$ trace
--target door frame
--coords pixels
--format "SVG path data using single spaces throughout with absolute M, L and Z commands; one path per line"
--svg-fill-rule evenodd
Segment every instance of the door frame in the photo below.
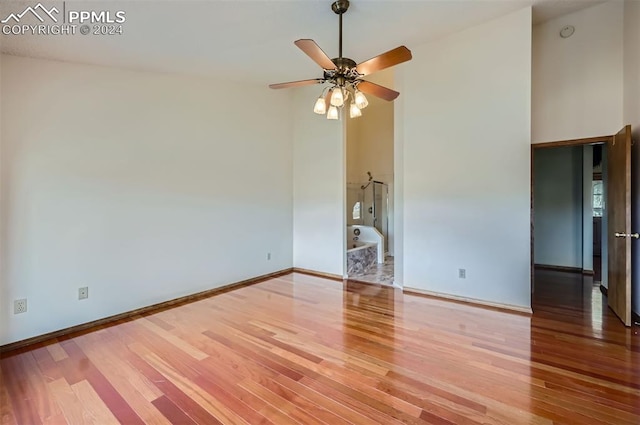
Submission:
M 530 175 L 530 259 L 530 285 L 531 295 L 534 291 L 535 262 L 534 264 L 534 225 L 534 185 L 535 181 L 534 164 L 535 151 L 542 149 L 573 146 L 580 146 L 601 143 L 607 145 L 613 141 L 614 134 L 604 136 L 566 140 L 538 143 L 531 143 L 531 150 Z

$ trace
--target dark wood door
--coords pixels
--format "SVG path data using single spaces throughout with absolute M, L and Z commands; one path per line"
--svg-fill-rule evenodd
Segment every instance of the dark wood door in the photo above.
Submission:
M 608 305 L 627 327 L 631 325 L 631 238 L 627 235 L 631 234 L 631 127 L 627 126 L 616 134 L 608 147 L 607 211 L 608 217 L 607 237 L 608 243 Z

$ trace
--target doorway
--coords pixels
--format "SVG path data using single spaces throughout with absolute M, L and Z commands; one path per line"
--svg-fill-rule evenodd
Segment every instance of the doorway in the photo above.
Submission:
M 394 248 L 394 103 L 372 97 L 361 117 L 346 119 L 346 224 L 346 275 L 349 280 L 387 285 L 395 285 Z M 388 79 L 380 82 L 387 86 L 393 86 L 392 74 L 382 73 L 376 77 Z
M 533 303 L 537 310 L 552 309 L 564 309 L 568 312 L 590 310 L 597 313 L 606 308 L 606 300 L 601 290 L 606 291 L 607 280 L 602 278 L 602 252 L 607 250 L 606 241 L 602 243 L 602 231 L 606 233 L 607 215 L 603 182 L 606 178 L 606 150 L 602 149 L 604 142 L 586 144 L 554 146 L 536 150 L 532 166 L 534 208 L 533 212 L 534 222 L 534 284 Z
M 631 322 L 631 273 L 630 240 L 631 236 L 630 169 L 631 127 L 626 125 L 617 135 L 531 145 L 532 170 L 531 175 L 531 287 L 534 310 L 548 307 L 581 310 L 594 307 L 600 291 L 603 295 L 604 311 L 609 307 L 627 327 Z M 604 312 L 602 306 L 595 309 Z
M 602 243 L 601 235 L 604 226 L 605 233 L 607 222 L 603 181 L 606 177 L 606 153 L 602 154 L 602 143 L 554 147 L 541 150 L 535 156 L 533 170 L 536 183 L 533 192 L 535 201 L 534 208 L 535 226 L 534 239 L 536 243 L 534 249 L 534 264 L 537 268 L 554 269 L 592 275 L 601 268 L 601 253 L 607 249 L 606 240 Z M 597 279 L 606 287 L 606 280 Z

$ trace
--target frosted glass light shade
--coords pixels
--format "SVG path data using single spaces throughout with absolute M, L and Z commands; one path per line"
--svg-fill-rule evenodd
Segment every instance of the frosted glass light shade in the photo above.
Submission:
M 332 91 L 330 102 L 332 106 L 341 107 L 344 103 L 344 96 L 341 88 L 337 87 L 335 87 Z
M 327 113 L 327 119 L 331 120 L 335 120 L 339 119 L 338 111 L 337 107 L 332 105 L 332 106 L 329 107 L 329 109 Z
M 359 109 L 363 109 L 368 106 L 368 101 L 364 94 L 361 91 L 357 90 L 355 92 L 355 103 Z
M 350 118 L 354 118 L 362 116 L 362 113 L 360 109 L 354 102 L 351 102 L 350 107 Z
M 316 114 L 320 114 L 322 115 L 326 113 L 326 104 L 325 99 L 322 95 L 315 101 L 314 111 Z

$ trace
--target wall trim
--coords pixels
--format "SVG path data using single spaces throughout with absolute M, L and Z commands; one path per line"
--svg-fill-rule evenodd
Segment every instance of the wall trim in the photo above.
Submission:
M 499 303 L 471 298 L 436 292 L 429 291 L 415 288 L 410 288 L 404 287 L 402 292 L 408 294 L 422 296 L 460 303 L 505 312 L 532 315 L 533 313 L 531 308 L 509 304 Z
M 604 296 L 608 296 L 608 288 L 601 284 L 600 283 L 599 288 L 601 292 Z
M 548 270 L 561 272 L 576 273 L 585 274 L 589 274 L 588 271 L 583 269 L 579 267 L 561 266 L 554 265 L 538 264 L 534 264 L 534 268 L 544 270 Z M 590 271 L 590 274 L 593 274 L 593 271 Z
M 342 281 L 346 280 L 342 276 L 334 274 L 307 269 L 294 267 L 292 270 L 293 273 L 297 273 L 319 277 L 337 281 Z
M 637 313 L 632 311 L 632 320 L 633 324 L 638 325 L 640 326 L 640 314 Z
M 289 268 L 244 280 L 166 301 L 85 323 L 73 326 L 0 346 L 0 355 L 6 353 L 20 349 L 30 349 L 32 345 L 46 343 L 56 338 L 64 337 L 69 338 L 93 331 L 97 328 L 101 328 L 112 325 L 116 322 L 129 321 L 141 315 L 147 315 L 170 309 L 171 308 L 219 295 L 227 292 L 256 284 L 272 278 L 278 277 L 290 274 L 293 269 Z
M 565 146 L 570 146 L 591 144 L 600 143 L 608 143 L 612 141 L 613 135 L 602 136 L 576 139 L 567 140 L 536 143 L 535 142 L 531 144 L 532 148 L 538 149 L 541 148 L 549 148 Z

